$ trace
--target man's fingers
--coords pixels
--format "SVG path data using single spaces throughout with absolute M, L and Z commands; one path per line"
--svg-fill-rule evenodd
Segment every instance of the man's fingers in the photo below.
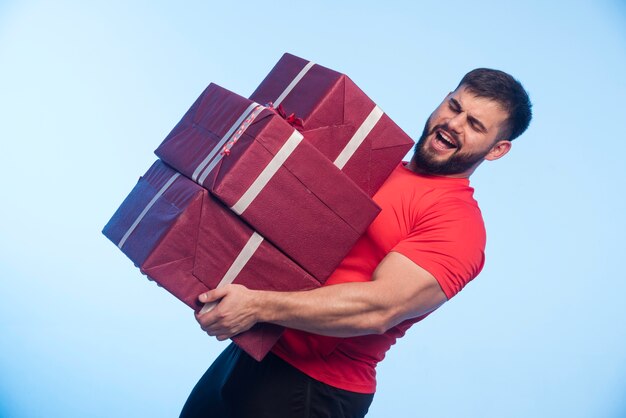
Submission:
M 218 341 L 223 341 L 231 337 L 227 335 L 220 335 L 216 336 L 216 338 Z
M 226 320 L 222 312 L 219 311 L 219 307 L 217 304 L 214 309 L 210 311 L 203 314 L 196 313 L 196 318 L 200 325 L 203 330 L 210 333 L 211 336 L 216 335 L 234 327 L 235 325 Z
M 218 289 L 211 290 L 207 292 L 200 294 L 198 298 L 200 302 L 204 303 L 213 302 L 217 301 L 221 299 L 226 295 L 227 291 L 226 289 L 222 288 L 216 288 Z
M 201 324 L 201 329 L 211 336 L 216 337 L 221 340 L 227 339 L 240 333 L 244 331 L 245 329 L 239 325 L 233 325 L 235 324 L 227 325 L 218 322 L 214 322 L 209 324 Z
M 239 324 L 235 323 L 231 321 L 224 320 L 224 318 L 219 316 L 214 316 L 209 314 L 202 317 L 198 320 L 202 329 L 207 332 L 211 332 L 213 336 L 214 335 L 234 330 L 240 328 Z
M 238 334 L 238 333 L 240 333 L 233 329 L 224 328 L 220 328 L 216 329 L 210 327 L 206 329 L 202 329 L 210 336 L 215 337 L 219 340 L 221 341 L 229 338 Z
M 225 285 L 227 286 L 219 287 L 216 289 L 210 290 L 207 292 L 202 293 L 198 296 L 198 300 L 203 303 L 212 302 L 216 302 L 218 301 L 228 294 L 230 285 Z

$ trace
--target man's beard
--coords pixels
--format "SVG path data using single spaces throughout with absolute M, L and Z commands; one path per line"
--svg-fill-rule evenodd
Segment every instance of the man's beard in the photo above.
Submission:
M 454 135 L 446 124 L 437 125 L 431 128 L 429 127 L 430 123 L 430 117 L 426 123 L 421 136 L 414 148 L 414 153 L 413 160 L 416 167 L 422 174 L 441 175 L 454 175 L 466 172 L 478 163 L 483 160 L 489 151 L 489 149 L 482 152 L 468 154 L 462 153 L 460 145 L 448 159 L 440 161 L 436 160 L 426 149 L 426 138 L 438 129 L 442 129 L 452 135 Z

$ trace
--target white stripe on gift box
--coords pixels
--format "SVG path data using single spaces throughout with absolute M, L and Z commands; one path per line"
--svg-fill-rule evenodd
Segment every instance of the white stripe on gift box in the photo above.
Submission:
M 156 202 L 162 195 L 173 183 L 180 175 L 180 173 L 176 173 L 169 178 L 167 182 L 166 182 L 143 210 L 130 227 L 126 232 L 118 244 L 118 248 L 121 249 L 129 237 L 136 228 L 141 221 Z
M 247 108 L 240 116 L 226 133 L 214 147 L 205 158 L 198 166 L 195 170 L 192 175 L 192 180 L 197 182 L 202 183 L 202 181 L 198 181 L 198 177 L 206 166 L 210 164 L 211 161 L 220 150 L 223 145 L 227 142 L 236 130 L 247 117 L 260 104 L 252 102 Z M 203 177 L 206 178 L 206 175 Z
M 376 105 L 355 133 L 333 163 L 341 170 L 360 146 L 380 119 L 384 113 L 377 105 Z
M 229 268 L 216 287 L 216 289 L 228 284 L 232 283 L 242 270 L 247 263 L 252 257 L 263 241 L 265 239 L 255 231 L 252 235 Z M 199 313 L 203 314 L 210 311 L 219 303 L 217 302 L 210 302 L 205 304 Z
M 295 129 L 291 135 L 276 154 L 259 175 L 252 184 L 240 198 L 231 208 L 236 214 L 241 215 L 258 195 L 286 160 L 292 153 L 304 137 L 297 131 Z
M 265 107 L 257 105 L 249 115 L 250 121 L 248 125 L 244 126 L 245 121 L 238 125 L 242 128 L 240 132 L 238 128 L 231 137 L 232 140 L 227 143 L 225 146 L 229 151 L 236 142 L 243 134 L 251 124 L 256 118 L 261 111 L 265 109 Z M 223 153 L 220 152 L 210 163 L 204 170 L 202 174 L 198 180 L 198 183 L 202 185 L 207 177 L 223 157 Z M 218 144 L 216 149 L 219 149 L 220 144 Z
M 293 89 L 304 76 L 315 64 L 314 62 L 308 62 L 305 66 L 292 81 L 286 88 L 273 103 L 273 107 L 278 107 L 285 98 Z

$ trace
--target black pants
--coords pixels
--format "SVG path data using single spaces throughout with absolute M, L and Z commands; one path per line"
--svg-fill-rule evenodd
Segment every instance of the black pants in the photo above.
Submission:
M 309 377 L 270 352 L 262 362 L 257 362 L 234 344 L 230 344 L 219 356 L 195 386 L 183 408 L 180 418 L 208 417 L 215 418 L 349 418 L 365 417 L 373 398 L 373 394 L 363 394 L 347 391 L 332 387 Z

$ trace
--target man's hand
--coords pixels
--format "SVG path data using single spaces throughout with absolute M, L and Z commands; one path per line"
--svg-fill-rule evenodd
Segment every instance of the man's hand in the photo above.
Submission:
M 211 310 L 203 314 L 196 314 L 196 318 L 203 330 L 207 332 L 210 336 L 214 336 L 220 341 L 225 340 L 249 329 L 258 322 L 258 304 L 256 303 L 255 292 L 241 285 L 235 284 L 229 284 L 217 289 L 204 293 L 199 296 L 199 300 L 203 303 L 212 302 L 217 302 L 217 305 Z

